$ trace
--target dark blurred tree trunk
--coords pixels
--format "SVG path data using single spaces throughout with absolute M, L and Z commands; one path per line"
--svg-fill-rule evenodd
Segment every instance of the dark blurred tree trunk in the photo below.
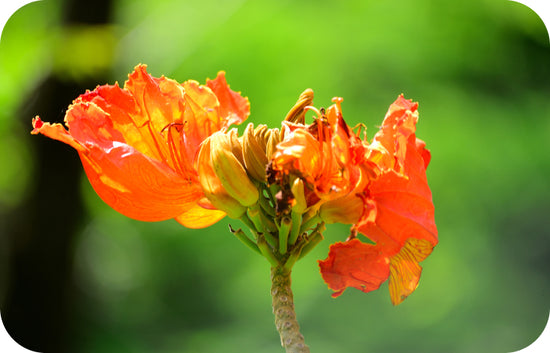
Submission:
M 5 235 L 8 246 L 8 272 L 5 297 L 2 309 L 2 319 L 8 332 L 21 345 L 32 350 L 46 353 L 75 352 L 75 347 L 71 343 L 71 330 L 76 329 L 71 323 L 72 298 L 75 292 L 72 281 L 73 247 L 76 232 L 82 226 L 84 214 L 79 186 L 82 169 L 77 153 L 67 145 L 39 136 L 29 137 L 35 152 L 35 172 L 31 194 L 19 207 L 8 215 Z M 107 81 L 107 72 L 103 72 L 94 77 L 88 77 L 84 83 L 65 78 L 61 79 L 52 74 L 26 99 L 19 116 L 29 128 L 32 116 L 39 115 L 46 121 L 61 122 L 68 105 L 85 90 Z M 65 0 L 63 25 L 87 25 L 106 24 L 110 20 L 111 0 L 99 0 L 87 2 L 75 0 Z

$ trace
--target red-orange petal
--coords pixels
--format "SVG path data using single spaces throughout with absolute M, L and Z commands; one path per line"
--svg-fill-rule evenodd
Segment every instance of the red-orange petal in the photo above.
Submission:
M 405 175 L 401 175 L 393 170 L 382 174 L 370 184 L 368 191 L 368 198 L 376 206 L 376 216 L 374 220 L 366 214 L 364 219 L 358 223 L 357 229 L 377 243 L 383 243 L 392 248 L 397 253 L 410 237 L 427 240 L 434 245 L 437 244 L 437 230 L 434 218 L 434 209 L 431 192 L 428 185 L 425 170 L 425 159 L 416 148 L 416 139 L 413 134 L 409 139 L 405 161 Z
M 355 239 L 345 242 L 338 242 L 331 245 L 328 258 L 318 262 L 320 267 L 321 274 L 328 287 L 336 292 L 331 295 L 336 297 L 342 294 L 346 288 L 353 287 L 365 292 L 369 292 L 378 289 L 381 284 L 387 280 L 390 272 L 389 259 L 382 251 L 381 247 L 376 245 L 363 243 L 357 239 Z
M 422 157 L 424 161 L 424 168 L 426 169 L 428 166 L 431 160 L 431 153 L 428 149 L 424 148 L 426 147 L 426 143 L 422 140 L 417 138 L 416 141 L 416 146 L 417 150 Z
M 226 120 L 225 127 L 228 127 L 233 124 L 239 124 L 245 120 L 246 120 L 250 113 L 250 105 L 248 100 L 246 97 L 242 97 L 239 92 L 232 91 L 226 81 L 224 71 L 219 71 L 215 80 L 207 80 L 206 84 L 214 93 L 220 102 L 220 106 L 219 110 L 220 116 Z
M 83 145 L 67 132 L 67 131 L 62 125 L 57 123 L 56 124 L 44 123 L 38 116 L 32 119 L 33 130 L 30 133 L 34 135 L 38 134 L 42 134 L 48 137 L 65 143 L 76 149 L 78 151 L 85 151 L 86 149 Z
M 373 138 L 372 149 L 370 159 L 375 159 L 379 166 L 386 169 L 393 169 L 400 173 L 403 171 L 406 157 L 407 142 L 410 136 L 414 135 L 418 118 L 418 114 L 417 110 L 418 104 L 406 99 L 401 95 L 390 106 L 380 129 Z

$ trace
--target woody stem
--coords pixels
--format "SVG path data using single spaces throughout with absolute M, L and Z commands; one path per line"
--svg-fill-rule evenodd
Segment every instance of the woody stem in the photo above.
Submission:
M 286 353 L 309 353 L 310 351 L 307 345 L 305 344 L 303 335 L 300 332 L 294 308 L 293 295 L 291 288 L 291 272 L 284 270 L 282 266 L 271 267 L 271 275 L 272 285 L 271 289 L 273 312 L 275 316 L 275 324 L 280 335 L 281 339 L 281 345 L 286 349 Z

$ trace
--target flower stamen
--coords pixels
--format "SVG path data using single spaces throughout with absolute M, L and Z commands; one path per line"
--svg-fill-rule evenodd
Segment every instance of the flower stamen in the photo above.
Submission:
M 161 148 L 161 144 L 159 143 L 158 138 L 155 133 L 152 127 L 151 126 L 151 120 L 148 120 L 145 124 L 147 127 L 156 147 L 160 157 L 164 163 L 168 164 L 168 161 L 166 157 Z
M 311 110 L 312 111 L 316 114 L 318 119 L 321 119 L 323 115 L 320 110 L 313 106 L 308 106 L 304 107 L 304 109 L 305 113 L 306 112 Z
M 174 128 L 179 139 L 181 142 L 181 136 L 183 129 L 184 123 L 180 122 L 172 122 L 165 126 L 161 131 L 161 133 L 168 129 L 167 134 L 166 141 L 168 145 L 168 149 L 173 163 L 175 168 L 179 173 L 186 174 L 181 160 L 181 153 L 179 153 L 179 149 L 176 145 L 172 132 L 172 128 Z

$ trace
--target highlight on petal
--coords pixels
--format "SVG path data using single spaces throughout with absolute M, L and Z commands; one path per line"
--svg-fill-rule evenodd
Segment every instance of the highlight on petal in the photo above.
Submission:
M 115 145 L 107 151 L 96 146 L 89 146 L 87 153 L 80 153 L 81 160 L 87 176 L 92 186 L 101 199 L 118 212 L 128 217 L 143 221 L 160 221 L 176 217 L 194 207 L 197 201 L 203 194 L 199 185 L 193 184 L 163 163 L 152 159 L 136 151 L 132 147 L 125 145 Z
M 354 239 L 346 242 L 338 242 L 331 245 L 328 258 L 318 262 L 320 267 L 321 274 L 328 287 L 334 291 L 332 297 L 339 297 L 347 287 L 354 287 L 366 293 L 378 289 L 383 282 L 387 280 L 390 272 L 389 265 L 389 259 L 382 251 L 381 247 L 376 245 L 363 243 L 357 239 Z
M 224 129 L 232 123 L 241 122 L 248 116 L 249 108 L 247 99 L 230 90 L 222 74 L 215 80 L 204 86 L 190 80 L 180 84 L 166 77 L 156 78 L 147 73 L 146 65 L 138 65 L 121 89 L 118 84 L 100 86 L 79 96 L 68 109 L 65 118 L 66 129 L 60 124 L 43 123 L 38 117 L 33 120 L 33 134 L 40 133 L 68 144 L 78 151 L 87 175 L 94 189 L 105 202 L 122 214 L 142 221 L 156 221 L 174 218 L 189 227 L 200 227 L 208 225 L 222 218 L 223 213 L 210 210 L 200 211 L 199 201 L 204 197 L 194 165 L 194 160 L 203 141 L 213 133 Z

